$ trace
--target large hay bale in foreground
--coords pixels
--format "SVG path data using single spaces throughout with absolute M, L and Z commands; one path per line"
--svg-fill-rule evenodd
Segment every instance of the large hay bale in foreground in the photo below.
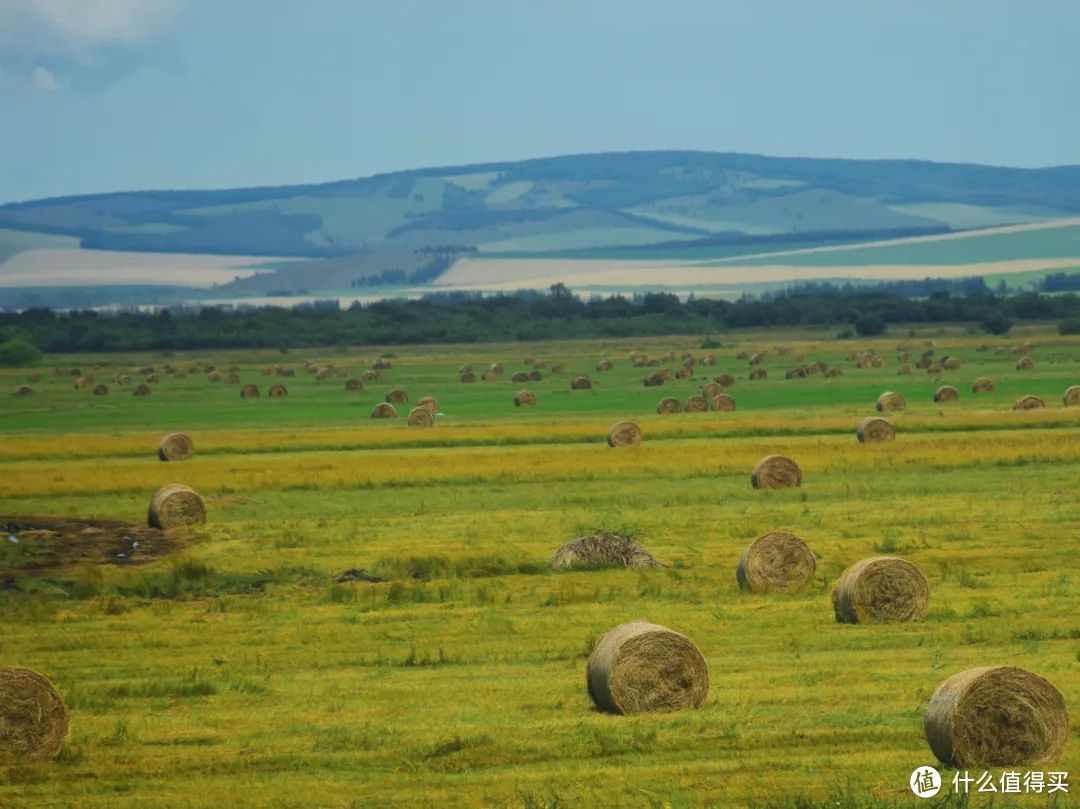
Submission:
M 376 405 L 373 409 L 371 416 L 374 419 L 384 419 L 397 417 L 396 411 L 392 404 L 387 402 L 383 402 Z
M 948 402 L 957 401 L 959 398 L 959 391 L 953 386 L 946 385 L 938 388 L 935 392 L 933 398 L 935 402 Z
M 634 621 L 615 628 L 600 638 L 589 658 L 587 666 L 587 690 L 596 707 L 602 711 L 629 715 L 651 712 L 669 712 L 703 707 L 708 694 L 708 667 L 699 650 L 687 637 L 663 626 L 643 621 Z
M 657 414 L 667 414 L 680 413 L 682 408 L 681 402 L 677 399 L 673 397 L 666 397 L 660 401 L 656 409 Z
M 109 388 L 104 384 L 99 384 L 93 388 L 92 394 L 96 396 L 107 396 L 109 392 Z
M 858 423 L 856 432 L 859 443 L 869 443 L 895 440 L 895 431 L 892 425 L 888 420 L 881 417 L 866 417 Z
M 258 398 L 260 395 L 260 390 L 258 386 L 254 384 L 248 383 L 243 386 L 241 390 L 241 398 Z
M 345 381 L 344 385 L 345 391 L 355 392 L 363 390 L 363 384 L 360 379 L 350 378 Z
M 633 422 L 629 421 L 619 421 L 612 425 L 607 434 L 607 442 L 610 447 L 614 448 L 639 446 L 642 442 L 643 438 L 642 432 L 639 426 Z
M 406 403 L 409 401 L 407 393 L 399 387 L 391 390 L 386 394 L 385 401 L 391 404 L 401 404 Z
M 1067 742 L 1069 726 L 1066 704 L 1060 691 L 1046 679 L 1020 668 L 1008 666 L 988 666 L 969 669 L 953 675 L 938 686 L 931 698 L 924 719 L 924 731 L 931 750 L 943 763 L 957 768 L 978 767 L 1014 767 L 1024 765 L 1053 764 L 1059 759 Z
M 573 377 L 571 384 L 571 390 L 587 390 L 592 388 L 591 381 L 588 376 L 581 375 Z
M 409 427 L 433 427 L 435 418 L 433 412 L 428 406 L 418 405 L 410 411 L 407 423 Z
M 710 402 L 711 410 L 722 412 L 730 412 L 736 410 L 736 404 L 734 398 L 727 394 L 721 393 L 714 397 Z
M 151 395 L 152 391 L 148 384 L 142 383 L 135 387 L 133 391 L 133 396 L 147 396 Z
M 69 716 L 61 695 L 45 676 L 29 668 L 0 666 L 0 764 L 16 764 L 30 761 L 51 759 L 58 753 L 68 730 Z
M 786 531 L 773 531 L 752 542 L 744 551 L 737 566 L 736 575 L 740 588 L 758 592 L 796 592 L 802 589 L 812 578 L 816 570 L 816 559 L 803 540 L 794 534 Z
M 472 371 L 468 371 L 461 374 L 460 378 L 460 382 L 466 384 L 471 384 L 476 382 L 476 375 Z
M 287 397 L 288 393 L 286 386 L 279 384 L 273 384 L 268 390 L 268 396 L 272 398 L 282 398 Z
M 843 572 L 837 581 L 832 594 L 832 598 L 836 620 L 842 623 L 877 623 L 918 621 L 924 618 L 928 610 L 930 598 L 929 584 L 920 570 L 911 563 L 897 557 L 872 557 L 860 561 Z
M 23 384 L 19 386 L 15 389 L 14 394 L 16 396 L 22 397 L 29 396 L 34 394 L 34 390 L 31 386 Z
M 891 391 L 886 391 L 879 396 L 876 402 L 876 408 L 878 412 L 899 412 L 906 409 L 906 401 L 902 395 Z
M 555 553 L 550 562 L 552 569 L 565 569 L 577 566 L 604 565 L 620 566 L 628 568 L 651 568 L 660 567 L 661 563 L 649 552 L 629 537 L 601 532 L 597 534 L 582 537 L 564 545 Z
M 156 491 L 151 500 L 148 513 L 148 522 L 151 527 L 168 529 L 206 523 L 206 511 L 204 499 L 191 488 L 182 484 L 167 484 Z
M 751 483 L 753 488 L 768 489 L 795 487 L 801 486 L 802 478 L 802 473 L 800 468 L 794 460 L 786 456 L 775 454 L 761 459 L 755 466 L 751 474 Z
M 186 434 L 177 432 L 165 436 L 158 445 L 158 457 L 163 461 L 187 461 L 194 455 L 194 447 L 193 440 Z
M 1039 397 L 1032 395 L 1025 395 L 1015 401 L 1012 407 L 1013 410 L 1025 411 L 1045 408 L 1045 401 Z
M 1063 403 L 1065 407 L 1080 406 L 1080 385 L 1075 385 L 1067 388 L 1063 395 Z
M 703 395 L 693 395 L 688 397 L 684 405 L 684 412 L 706 412 L 709 408 L 708 402 Z
M 523 389 L 517 392 L 513 398 L 514 406 L 535 406 L 537 402 L 535 394 L 532 391 Z
M 992 380 L 986 377 L 979 377 L 973 382 L 972 389 L 972 393 L 977 393 L 994 392 L 995 386 Z
M 1017 370 L 1032 370 L 1035 366 L 1034 360 L 1028 356 L 1024 356 L 1018 360 L 1015 366 Z

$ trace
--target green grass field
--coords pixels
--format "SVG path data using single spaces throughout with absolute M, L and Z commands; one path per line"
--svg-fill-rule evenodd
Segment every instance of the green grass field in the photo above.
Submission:
M 0 661 L 39 669 L 55 682 L 72 712 L 69 740 L 55 761 L 0 768 L 0 806 L 143 807 L 462 807 L 963 806 L 965 801 L 918 801 L 906 786 L 913 768 L 934 763 L 922 731 L 922 715 L 934 687 L 953 673 L 977 665 L 1010 663 L 1046 676 L 1062 691 L 1074 722 L 1064 755 L 1054 766 L 1020 767 L 1071 772 L 1070 794 L 1017 798 L 1024 806 L 1080 806 L 1080 407 L 1063 407 L 1063 390 L 1080 382 L 1080 339 L 1033 334 L 1035 370 L 1017 371 L 1013 340 L 940 334 L 849 343 L 803 333 L 737 335 L 708 350 L 692 339 L 393 348 L 392 370 L 355 393 L 338 376 L 319 383 L 303 367 L 308 360 L 363 374 L 382 350 L 54 357 L 56 367 L 78 367 L 111 389 L 101 398 L 44 368 L 31 397 L 11 396 L 26 372 L 0 371 L 0 513 L 107 517 L 143 523 L 150 496 L 164 482 L 186 482 L 208 499 L 208 524 L 182 539 L 182 549 L 148 563 L 31 568 L 25 547 L 0 546 Z M 613 716 L 596 712 L 583 684 L 587 654 L 604 631 L 640 617 L 688 634 L 709 662 L 711 689 L 703 710 L 669 715 Z M 828 594 L 843 568 L 874 554 L 900 555 L 918 565 L 932 584 L 931 613 L 918 624 L 853 626 L 835 623 Z M 817 576 L 806 592 L 785 596 L 741 593 L 735 565 L 750 540 L 781 527 L 799 533 L 818 556 Z M 630 532 L 668 566 L 660 569 L 551 572 L 546 563 L 558 546 L 594 529 Z M 236 385 L 163 375 L 148 398 L 111 382 L 115 373 L 168 362 L 179 368 L 240 365 L 240 381 L 260 385 L 262 397 L 243 401 Z M 654 358 L 669 350 L 717 357 L 686 379 L 647 389 L 626 356 L 638 347 Z M 662 396 L 688 397 L 721 372 L 734 374 L 735 413 L 655 414 Z M 369 413 L 391 387 L 438 398 L 442 414 L 431 429 L 407 427 L 405 404 L 395 420 L 372 421 Z M 858 444 L 853 430 L 884 389 L 906 396 L 894 443 Z M 787 453 L 803 466 L 802 488 L 769 492 L 751 489 L 748 473 L 759 457 Z M 932 335 L 935 353 L 959 357 L 959 370 L 897 376 L 896 345 L 906 341 L 915 359 Z M 179 429 L 193 436 L 198 454 L 185 463 L 161 463 L 154 454 L 161 435 Z M 604 433 L 620 418 L 634 418 L 646 434 L 639 449 L 608 449 Z M 840 378 L 783 379 L 785 369 L 818 360 L 844 369 Z M 457 366 L 469 361 L 478 373 L 496 360 L 506 366 L 501 380 L 460 384 Z M 858 370 L 846 353 L 871 346 L 888 361 L 885 368 Z M 750 381 L 742 354 L 765 349 L 768 380 Z M 539 382 L 512 383 L 527 356 L 547 360 Z M 385 583 L 335 583 L 333 576 L 351 567 L 374 571 Z M 1044 397 L 1046 410 L 1016 413 L 1010 406 L 1023 393 Z M 933 391 L 944 383 L 958 387 L 959 403 L 933 403 Z M 515 408 L 511 397 L 522 387 L 537 393 L 536 408 Z M 574 373 L 590 373 L 593 391 L 570 391 Z M 263 376 L 271 363 L 296 369 L 294 379 Z M 977 376 L 992 377 L 995 393 L 971 394 Z M 285 400 L 265 397 L 273 381 L 289 386 Z M 609 374 L 594 371 L 603 352 L 616 366 Z

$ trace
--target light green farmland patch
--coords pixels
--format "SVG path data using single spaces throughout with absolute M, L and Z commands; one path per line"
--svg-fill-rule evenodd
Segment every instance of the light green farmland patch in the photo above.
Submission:
M 186 226 L 167 223 L 154 223 L 152 222 L 135 225 L 127 225 L 111 228 L 110 232 L 145 234 L 151 234 L 174 233 L 189 230 Z
M 616 227 L 584 228 L 490 242 L 480 246 L 480 252 L 552 251 L 621 245 L 633 246 L 672 241 L 694 240 L 696 235 L 645 227 Z
M 1038 209 L 1031 206 L 984 206 L 955 203 L 923 202 L 891 205 L 892 210 L 909 215 L 936 220 L 954 229 L 962 229 L 997 226 L 1049 220 L 1069 216 L 1068 212 L 1052 209 Z
M 523 196 L 529 192 L 533 187 L 534 183 L 530 181 L 517 181 L 500 186 L 487 195 L 484 199 L 484 202 L 490 205 L 497 205 L 510 202 Z
M 491 172 L 486 172 L 466 174 L 448 175 L 439 178 L 446 182 L 466 190 L 475 191 L 487 188 L 499 178 L 501 172 L 493 171 Z

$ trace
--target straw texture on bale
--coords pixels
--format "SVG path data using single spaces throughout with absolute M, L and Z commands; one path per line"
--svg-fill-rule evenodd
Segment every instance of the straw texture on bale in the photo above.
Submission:
M 976 767 L 1014 767 L 1024 765 L 1052 765 L 1060 758 L 1068 739 L 1069 725 L 1066 704 L 1060 691 L 1046 679 L 1020 668 L 1008 666 L 987 666 L 969 669 L 955 674 L 940 684 L 931 697 L 924 719 L 924 731 L 931 750 L 945 764 L 959 768 Z
M 104 384 L 100 384 L 95 386 L 92 392 L 94 396 L 104 396 L 108 395 L 109 391 L 108 386 Z
M 153 366 L 143 366 L 138 369 L 138 372 L 143 375 L 153 374 L 155 370 Z
M 386 394 L 385 401 L 391 404 L 399 404 L 406 403 L 409 401 L 407 393 L 404 390 L 397 388 L 391 390 Z
M 134 388 L 133 393 L 134 396 L 146 396 L 151 395 L 152 391 L 150 387 L 147 384 L 143 383 Z
M 281 384 L 275 384 L 270 387 L 268 391 L 268 396 L 274 398 L 282 398 L 287 396 L 288 394 L 287 388 Z
M 651 568 L 660 567 L 661 563 L 649 552 L 630 538 L 614 534 L 599 533 L 579 538 L 564 545 L 556 552 L 550 561 L 551 567 L 555 569 L 565 569 L 577 566 L 600 565 L 610 565 L 631 568 Z
M 374 419 L 383 419 L 396 417 L 396 411 L 392 404 L 387 402 L 383 402 L 376 405 L 373 409 L 371 416 Z
M 433 396 L 428 395 L 420 398 L 417 403 L 417 406 L 427 407 L 432 413 L 432 415 L 436 415 L 440 412 L 440 407 L 437 399 Z
M 662 386 L 665 380 L 662 375 L 655 373 L 646 377 L 643 382 L 645 387 L 651 387 Z
M 737 581 L 742 589 L 758 592 L 796 592 L 802 589 L 812 578 L 816 570 L 816 559 L 803 540 L 794 534 L 786 531 L 773 531 L 755 540 L 744 550 L 736 570 Z
M 363 384 L 360 379 L 352 378 L 346 380 L 344 386 L 346 391 L 363 391 Z
M 876 408 L 878 412 L 898 412 L 906 409 L 906 400 L 900 394 L 890 391 L 886 391 L 879 396 L 876 403 Z
M 1026 395 L 1015 401 L 1012 407 L 1013 410 L 1028 410 L 1041 409 L 1045 408 L 1045 401 L 1039 397 L 1032 395 Z
M 751 483 L 754 488 L 769 489 L 796 487 L 801 486 L 802 478 L 802 471 L 796 462 L 790 458 L 782 455 L 774 454 L 765 457 L 756 464 L 751 474 Z
M 930 368 L 933 363 L 930 357 L 922 356 L 916 363 L 916 367 L 919 369 L 926 369 Z
M 721 374 L 714 379 L 715 382 L 725 388 L 729 387 L 735 384 L 736 380 L 734 376 L 730 374 Z
M 31 386 L 27 385 L 19 385 L 15 390 L 14 395 L 22 397 L 32 395 L 34 394 L 34 390 Z
M 389 370 L 392 368 L 392 364 L 387 359 L 381 358 L 375 361 L 372 366 L 374 370 Z
M 684 412 L 706 412 L 709 408 L 708 403 L 704 396 L 698 395 L 693 395 L 688 397 L 684 405 Z
M 1017 370 L 1032 370 L 1035 366 L 1035 362 L 1031 357 L 1025 356 L 1018 360 L 1015 366 Z
M 629 715 L 653 712 L 671 712 L 702 707 L 707 699 L 709 681 L 707 664 L 697 647 L 685 636 L 663 626 L 644 621 L 634 621 L 615 628 L 600 638 L 589 658 L 587 666 L 587 690 L 596 707 L 602 711 Z
M 946 385 L 938 388 L 935 392 L 933 398 L 935 402 L 942 402 L 957 401 L 959 398 L 959 391 L 953 386 Z
M 924 618 L 929 608 L 930 590 L 927 580 L 917 567 L 903 559 L 881 556 L 862 560 L 844 571 L 837 581 L 832 593 L 832 599 L 836 621 L 843 623 L 879 623 L 920 621 Z
M 633 422 L 629 421 L 619 421 L 612 425 L 607 434 L 607 442 L 610 447 L 614 448 L 639 446 L 642 442 L 643 438 L 642 432 L 639 426 Z
M 59 692 L 45 676 L 29 668 L 0 666 L 0 764 L 51 759 L 57 755 L 67 733 L 69 721 L 68 711 Z
M 535 406 L 537 401 L 535 394 L 529 390 L 520 390 L 515 395 L 513 399 L 515 406 Z
M 693 374 L 693 370 L 690 366 L 683 365 L 676 370 L 674 375 L 678 379 L 683 380 L 692 378 Z
M 411 410 L 408 419 L 408 426 L 415 427 L 430 427 L 434 425 L 434 414 L 430 408 L 422 405 L 418 405 Z
M 182 461 L 189 460 L 194 454 L 194 447 L 193 440 L 186 434 L 177 432 L 164 436 L 158 446 L 158 457 L 163 461 Z
M 1067 388 L 1063 395 L 1063 403 L 1065 407 L 1080 406 L 1080 385 L 1075 385 Z
M 488 370 L 482 373 L 481 378 L 482 380 L 487 381 L 497 380 L 499 378 L 499 374 L 495 373 L 494 371 Z
M 749 375 L 749 379 L 754 380 L 762 380 L 767 378 L 767 372 L 764 368 L 756 367 L 750 371 Z
M 611 362 L 607 360 L 602 360 L 597 364 L 596 369 L 599 372 L 606 372 L 611 371 L 613 367 Z
M 370 370 L 364 372 L 361 376 L 362 382 L 372 382 L 377 380 L 380 378 L 380 374 L 375 371 Z
M 950 357 L 942 358 L 941 363 L 946 370 L 955 370 L 960 368 L 961 362 L 955 357 Z
M 586 376 L 581 375 L 573 378 L 571 384 L 571 390 L 586 390 L 592 388 L 591 380 Z
M 204 499 L 191 488 L 182 484 L 167 484 L 156 491 L 151 500 L 148 513 L 148 522 L 151 527 L 168 529 L 206 523 L 206 511 Z
M 666 397 L 660 401 L 656 409 L 658 414 L 666 414 L 681 413 L 682 406 L 679 400 L 673 397 Z
M 707 401 L 711 401 L 717 396 L 725 392 L 723 387 L 717 382 L 713 382 L 704 386 L 702 393 Z
M 973 393 L 993 392 L 995 388 L 993 381 L 986 377 L 980 377 L 973 382 L 972 389 Z
M 881 417 L 866 417 L 858 423 L 856 432 L 859 443 L 868 443 L 895 440 L 895 430 L 889 421 Z
M 711 410 L 715 411 L 726 412 L 735 411 L 736 405 L 734 398 L 727 394 L 721 393 L 711 399 Z
M 244 385 L 241 390 L 241 398 L 258 398 L 260 395 L 260 390 L 257 385 L 249 383 Z
M 460 379 L 461 383 L 470 384 L 476 382 L 476 376 L 472 371 L 468 371 L 461 374 Z
M 939 363 L 932 363 L 926 370 L 928 374 L 938 374 L 944 372 L 944 367 Z

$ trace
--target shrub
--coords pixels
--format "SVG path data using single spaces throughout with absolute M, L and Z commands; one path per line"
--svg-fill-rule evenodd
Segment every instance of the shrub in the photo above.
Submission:
M 854 327 L 857 334 L 861 336 L 877 336 L 885 333 L 886 327 L 885 321 L 879 316 L 875 314 L 868 313 L 859 316 L 854 323 Z
M 0 343 L 0 367 L 27 367 L 39 365 L 44 354 L 34 346 L 24 341 L 15 339 Z
M 1072 318 L 1061 322 L 1058 327 L 1059 333 L 1063 335 L 1071 335 L 1080 334 L 1080 318 Z
M 988 333 L 996 335 L 1006 335 L 1013 326 L 1013 321 L 1009 318 L 999 313 L 995 313 L 989 315 L 982 320 L 981 325 L 982 329 Z

